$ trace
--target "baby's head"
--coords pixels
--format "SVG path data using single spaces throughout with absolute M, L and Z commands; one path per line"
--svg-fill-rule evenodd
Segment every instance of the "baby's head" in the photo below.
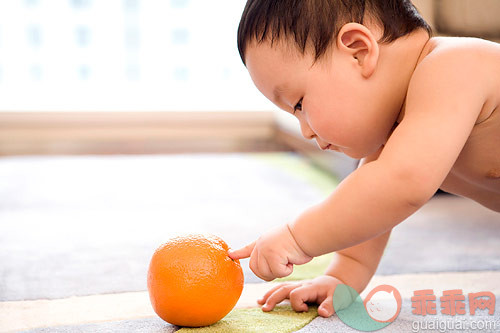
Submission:
M 360 158 L 376 151 L 383 143 L 394 124 L 394 113 L 386 110 L 395 108 L 396 101 L 388 97 L 394 92 L 384 88 L 387 77 L 381 74 L 381 44 L 388 45 L 421 29 L 430 35 L 430 28 L 408 0 L 248 0 L 241 19 L 238 31 L 238 47 L 241 57 L 258 89 L 270 100 L 280 108 L 295 115 L 299 120 L 303 136 L 317 141 L 319 147 L 342 151 L 351 157 Z

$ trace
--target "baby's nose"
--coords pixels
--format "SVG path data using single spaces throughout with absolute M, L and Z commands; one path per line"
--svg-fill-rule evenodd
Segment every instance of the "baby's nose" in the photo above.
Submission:
M 314 132 L 305 121 L 301 121 L 300 124 L 301 130 L 303 137 L 309 140 L 314 138 L 315 137 L 315 133 Z

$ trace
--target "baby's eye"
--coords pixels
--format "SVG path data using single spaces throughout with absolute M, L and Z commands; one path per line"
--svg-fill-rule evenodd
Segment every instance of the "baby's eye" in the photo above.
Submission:
M 294 107 L 293 113 L 294 115 L 297 110 L 301 111 L 302 109 L 302 99 L 304 98 L 301 98 Z

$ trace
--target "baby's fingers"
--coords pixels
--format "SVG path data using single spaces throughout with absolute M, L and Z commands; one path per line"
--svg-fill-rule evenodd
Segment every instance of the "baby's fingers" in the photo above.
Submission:
M 250 257 L 251 254 L 255 246 L 255 241 L 251 243 L 240 249 L 236 250 L 229 249 L 228 253 L 229 257 L 235 260 L 238 259 L 242 259 Z
M 323 317 L 327 318 L 333 315 L 335 311 L 335 310 L 333 306 L 333 295 L 329 295 L 329 296 L 325 298 L 325 299 L 320 305 L 318 308 L 318 314 Z
M 276 291 L 284 286 L 288 285 L 290 284 L 278 284 L 266 292 L 261 298 L 257 300 L 258 304 L 264 304 L 271 295 Z
M 297 287 L 293 285 L 281 285 L 270 294 L 267 298 L 264 305 L 262 306 L 262 310 L 268 312 L 266 311 L 271 311 L 276 305 L 277 304 L 286 299 L 288 299 L 291 291 Z
M 317 287 L 312 284 L 306 284 L 291 291 L 289 296 L 292 308 L 298 312 L 308 311 L 308 307 L 306 302 L 316 302 L 318 297 Z

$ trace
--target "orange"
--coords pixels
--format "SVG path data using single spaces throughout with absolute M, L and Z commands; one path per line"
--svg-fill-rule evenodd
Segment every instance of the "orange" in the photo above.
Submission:
M 244 285 L 243 274 L 239 261 L 231 259 L 228 255 L 228 245 L 217 236 L 209 235 L 192 234 L 173 238 L 169 240 L 155 251 L 150 263 L 147 281 L 150 298 L 154 311 L 165 321 L 175 325 L 197 327 L 210 325 L 218 321 L 231 311 L 240 297 Z

